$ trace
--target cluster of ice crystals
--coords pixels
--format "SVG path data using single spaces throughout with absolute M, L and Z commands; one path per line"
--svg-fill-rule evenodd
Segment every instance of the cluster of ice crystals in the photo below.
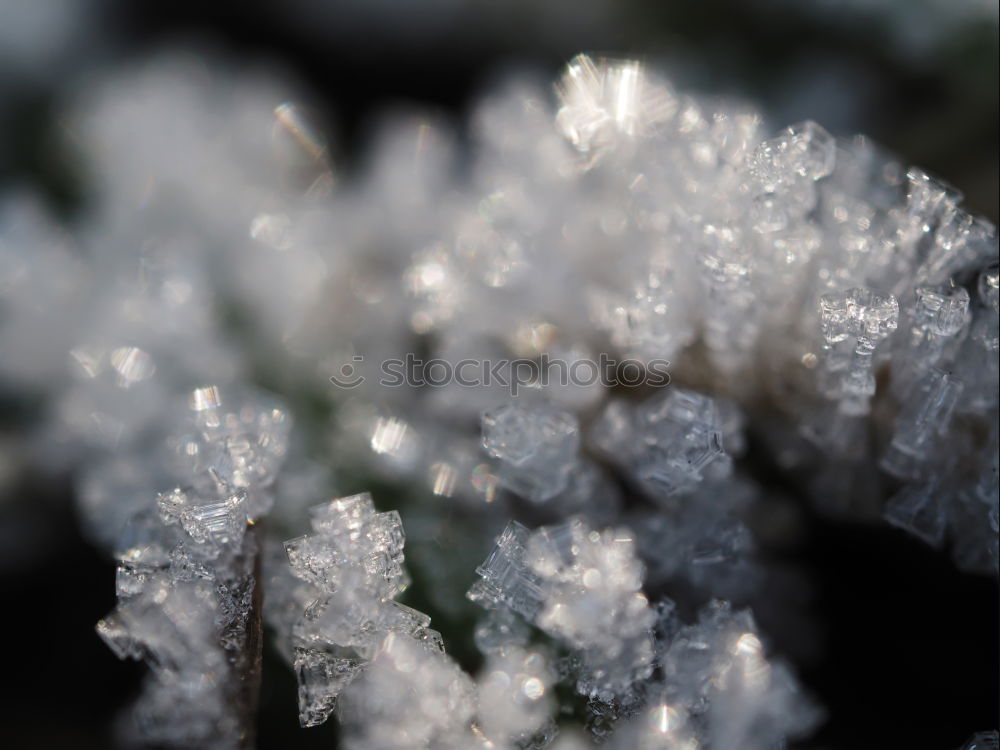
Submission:
M 606 294 L 593 296 L 596 323 L 609 331 L 612 343 L 628 354 L 642 361 L 670 358 L 693 338 L 693 328 L 691 320 L 691 306 L 683 290 L 677 288 L 672 270 L 664 262 L 663 267 L 653 266 L 645 277 L 635 282 L 629 295 Z
M 631 533 L 624 529 L 593 531 L 578 519 L 532 531 L 511 521 L 488 559 L 476 570 L 481 577 L 468 596 L 490 610 L 488 637 L 479 642 L 490 657 L 521 658 L 523 637 L 510 623 L 509 611 L 515 611 L 574 652 L 567 666 L 577 691 L 589 698 L 594 721 L 592 731 L 599 738 L 606 734 L 605 722 L 631 717 L 613 736 L 613 747 L 735 747 L 764 750 L 813 728 L 820 714 L 803 694 L 786 666 L 768 659 L 749 611 L 733 611 L 727 602 L 717 601 L 703 609 L 696 624 L 682 625 L 669 599 L 652 608 L 642 592 L 643 569 L 635 554 Z M 652 680 L 655 668 L 661 676 Z
M 306 727 L 324 722 L 335 708 L 335 699 L 371 661 L 389 633 L 399 633 L 441 651 L 440 635 L 428 628 L 430 618 L 392 600 L 409 585 L 403 564 L 404 535 L 398 512 L 377 513 L 369 493 L 331 500 L 310 510 L 312 533 L 283 543 L 292 575 L 301 582 L 275 579 L 274 584 L 294 590 L 286 593 L 287 607 L 273 609 L 271 616 L 282 635 L 290 640 L 291 656 L 299 682 L 300 723 Z
M 582 693 L 605 702 L 625 696 L 634 683 L 650 674 L 653 655 L 651 632 L 653 616 L 642 590 L 642 566 L 635 556 L 633 537 L 626 529 L 591 530 L 581 519 L 572 519 L 562 524 L 541 528 L 533 533 L 514 521 L 508 525 L 488 559 L 477 570 L 482 579 L 469 590 L 469 597 L 488 608 L 510 608 L 581 655 L 576 688 Z
M 827 380 L 825 396 L 839 401 L 840 407 L 846 414 L 859 415 L 867 414 L 870 399 L 875 393 L 875 378 L 873 370 L 873 356 L 878 343 L 896 330 L 898 319 L 898 304 L 894 296 L 880 294 L 867 288 L 853 288 L 840 293 L 828 293 L 821 298 L 823 336 L 826 340 L 823 367 Z
M 562 105 L 556 115 L 556 126 L 577 150 L 599 158 L 625 138 L 647 133 L 673 117 L 677 103 L 672 91 L 662 83 L 653 81 L 638 61 L 595 61 L 585 55 L 579 55 L 569 63 L 561 80 L 557 85 L 557 94 Z
M 368 585 L 376 589 L 376 593 L 385 598 L 393 596 L 406 588 L 408 580 L 402 567 L 404 536 L 399 516 L 397 512 L 376 513 L 370 495 L 364 493 L 334 500 L 310 509 L 311 523 L 314 533 L 285 542 L 285 549 L 295 576 L 333 593 L 339 586 L 339 577 L 356 568 L 364 571 Z
M 438 650 L 429 648 L 411 637 L 389 633 L 363 673 L 343 693 L 338 708 L 344 747 L 353 750 L 380 748 L 387 750 L 431 749 L 456 750 L 490 746 L 475 736 L 472 724 L 477 707 L 475 683 L 457 665 Z
M 979 510 L 949 490 L 969 476 L 986 477 L 992 462 L 982 447 L 959 468 L 936 446 L 980 433 L 996 418 L 996 231 L 960 207 L 961 195 L 940 180 L 889 159 L 863 137 L 840 140 L 809 120 L 774 132 L 755 111 L 677 93 L 638 63 L 578 56 L 556 85 L 555 108 L 543 91 L 519 83 L 489 94 L 473 114 L 471 167 L 447 210 L 419 214 L 393 191 L 393 210 L 413 220 L 409 238 L 401 241 L 390 226 L 379 227 L 380 243 L 346 241 L 365 280 L 373 266 L 385 267 L 377 303 L 367 290 L 342 318 L 353 323 L 350 354 L 378 360 L 413 336 L 445 363 L 562 356 L 572 366 L 601 351 L 635 359 L 651 373 L 666 359 L 679 390 L 752 416 L 786 469 L 804 478 L 802 491 L 826 511 L 873 516 L 889 499 L 876 493 L 880 470 L 925 487 L 936 477 L 949 497 L 940 497 L 947 533 L 982 552 L 981 541 L 962 518 Z M 370 466 L 429 484 L 436 495 L 494 503 L 497 486 L 554 512 L 615 521 L 614 491 L 575 446 L 596 447 L 629 481 L 655 500 L 683 496 L 731 471 L 725 415 L 712 416 L 710 407 L 681 405 L 690 397 L 664 395 L 639 405 L 609 400 L 606 378 L 587 388 L 532 379 L 529 406 L 508 403 L 511 393 L 498 382 L 390 392 L 365 383 L 337 428 L 340 442 L 371 438 Z M 447 181 L 452 158 L 446 150 L 420 149 L 418 174 L 427 188 Z M 482 437 L 493 466 L 470 459 L 465 424 L 475 414 L 485 414 Z M 413 135 L 420 142 L 444 143 L 435 122 Z M 603 405 L 605 415 L 592 427 L 589 415 Z M 403 297 L 384 294 L 399 278 Z
M 224 499 L 205 502 L 191 496 L 189 492 L 178 488 L 162 494 L 156 499 L 161 521 L 167 525 L 179 523 L 187 534 L 197 543 L 239 544 L 245 532 L 247 521 L 245 503 L 246 495 L 245 491 L 239 491 Z
M 98 633 L 119 658 L 144 659 L 152 669 L 134 711 L 136 726 L 144 741 L 172 746 L 235 747 L 234 736 L 240 723 L 232 702 L 233 671 L 221 642 L 215 612 L 218 608 L 218 596 L 213 587 L 202 582 L 177 583 L 161 579 L 147 582 L 140 592 L 124 597 L 116 609 L 97 624 Z
M 85 531 L 117 557 L 118 606 L 98 627 L 115 653 L 150 662 L 151 675 L 135 714 L 139 734 L 161 745 L 232 746 L 248 724 L 235 691 L 247 669 L 260 517 L 281 497 L 281 525 L 331 489 L 330 475 L 292 437 L 289 409 L 249 384 L 269 381 L 312 407 L 337 402 L 331 435 L 322 417 L 303 440 L 326 448 L 334 470 L 371 471 L 423 490 L 440 505 L 421 510 L 416 551 L 437 584 L 429 594 L 443 610 L 461 587 L 456 560 L 432 561 L 447 504 L 488 521 L 509 517 L 517 495 L 541 521 L 563 520 L 533 532 L 513 523 L 502 534 L 468 595 L 490 609 L 474 635 L 488 666 L 475 682 L 446 657 L 427 617 L 393 600 L 406 586 L 399 516 L 375 511 L 367 495 L 331 500 L 311 513 L 312 532 L 277 550 L 265 544 L 269 620 L 299 677 L 301 721 L 320 724 L 339 705 L 348 747 L 541 747 L 551 736 L 553 665 L 589 699 L 595 735 L 629 717 L 611 739 L 621 747 L 773 747 L 812 722 L 784 668 L 765 659 L 749 616 L 714 606 L 695 625 L 663 624 L 668 607 L 650 607 L 642 592 L 641 558 L 654 585 L 682 584 L 712 596 L 746 597 L 763 575 L 744 516 L 765 496 L 742 467 L 743 423 L 792 490 L 826 511 L 879 516 L 950 552 L 964 571 L 997 571 L 1000 294 L 996 229 L 960 207 L 961 194 L 936 178 L 886 157 L 864 138 L 839 139 L 809 121 L 778 130 L 751 109 L 677 92 L 637 62 L 579 57 L 569 63 L 554 93 L 521 81 L 489 93 L 472 111 L 466 151 L 442 123 L 428 117 L 398 118 L 373 132 L 373 156 L 357 179 L 337 185 L 321 133 L 272 81 L 222 75 L 192 56 L 158 58 L 86 89 L 64 120 L 86 161 L 91 197 L 71 233 L 25 194 L 0 195 L 0 376 L 46 403 L 23 453 L 53 471 L 73 470 Z M 329 378 L 417 351 L 446 365 L 555 358 L 574 368 L 604 354 L 633 359 L 650 376 L 668 359 L 673 387 L 632 400 L 602 376 L 585 384 L 529 380 L 530 399 L 511 401 L 513 366 L 476 385 L 384 388 L 368 369 L 352 387 L 331 392 Z M 530 649 L 529 622 L 573 653 L 563 661 Z M 455 521 L 467 561 L 490 525 Z M 290 482 L 277 475 L 286 456 L 296 468 Z M 623 516 L 620 488 L 634 495 Z
M 488 638 L 489 660 L 475 682 L 445 654 L 440 635 L 429 628 L 430 618 L 392 600 L 407 584 L 403 566 L 403 532 L 397 512 L 376 513 L 370 496 L 366 493 L 332 500 L 311 510 L 312 534 L 285 542 L 290 575 L 271 579 L 281 601 L 270 609 L 271 622 L 279 631 L 279 645 L 292 662 L 298 679 L 300 723 L 304 726 L 320 725 L 336 710 L 346 748 L 498 748 L 543 747 L 555 734 L 552 691 L 555 679 L 550 659 L 542 652 L 531 650 L 513 634 L 517 624 L 496 622 L 498 633 Z
M 749 157 L 747 167 L 751 176 L 766 193 L 777 193 L 802 187 L 804 182 L 815 181 L 832 174 L 836 158 L 836 144 L 834 138 L 818 124 L 808 121 L 789 127 L 775 138 L 760 143 Z
M 258 393 L 242 394 L 229 392 L 224 402 L 219 388 L 213 386 L 194 390 L 189 399 L 189 415 L 183 428 L 191 430 L 176 437 L 172 443 L 181 470 L 204 480 L 249 491 L 250 513 L 252 517 L 266 513 L 273 502 L 266 490 L 273 482 L 287 451 L 291 422 L 284 407 L 277 400 Z
M 212 482 L 205 481 L 206 468 L 194 465 L 172 476 L 188 485 L 157 493 L 138 483 L 121 489 L 139 495 L 113 551 L 118 561 L 116 580 L 118 603 L 115 609 L 98 623 L 97 632 L 120 658 L 142 659 L 150 666 L 150 675 L 133 713 L 135 734 L 145 742 L 170 746 L 237 747 L 250 719 L 243 684 L 253 682 L 257 667 L 251 645 L 259 635 L 254 613 L 256 537 L 249 534 L 248 489 L 230 484 L 219 473 L 211 473 Z M 273 399 L 234 401 L 232 405 L 249 418 L 266 410 L 284 414 Z M 194 390 L 189 399 L 196 413 L 206 392 L 213 393 L 216 406 L 236 391 L 213 387 Z M 225 451 L 228 433 L 203 437 L 202 449 L 218 454 Z M 112 523 L 119 511 L 94 505 L 88 511 L 106 514 L 105 523 Z M 169 455 L 178 435 L 162 438 L 162 455 Z M 248 461 L 246 467 L 259 477 L 265 473 Z M 266 471 L 277 471 L 274 463 Z
M 686 743 L 693 734 L 701 746 L 746 748 L 750 750 L 764 750 L 780 745 L 787 739 L 800 736 L 813 727 L 819 718 L 819 712 L 801 690 L 785 664 L 768 659 L 749 611 L 734 611 L 728 603 L 716 601 L 706 606 L 701 612 L 696 623 L 679 627 L 665 646 L 660 659 L 664 677 L 652 718 L 660 718 L 661 722 L 640 723 L 638 747 L 659 734 L 678 733 L 677 741 Z

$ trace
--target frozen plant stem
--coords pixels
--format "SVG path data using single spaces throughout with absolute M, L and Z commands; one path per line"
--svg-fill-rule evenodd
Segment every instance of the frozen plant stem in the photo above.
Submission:
M 257 715 L 262 677 L 263 613 L 263 592 L 260 554 L 254 558 L 253 571 L 254 586 L 250 609 L 247 620 L 244 646 L 236 657 L 236 671 L 240 686 L 240 690 L 236 694 L 234 713 L 238 716 L 239 726 L 240 747 L 248 750 L 256 746 L 256 735 Z M 259 549 L 263 543 L 264 529 L 259 524 L 252 527 L 248 532 L 255 540 Z M 221 743 L 225 738 L 218 738 Z

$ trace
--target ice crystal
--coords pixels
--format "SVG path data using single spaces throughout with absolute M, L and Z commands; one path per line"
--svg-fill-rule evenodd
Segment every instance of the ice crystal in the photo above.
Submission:
M 406 588 L 408 579 L 402 566 L 404 535 L 399 516 L 396 512 L 376 513 L 370 494 L 365 493 L 331 500 L 310 510 L 312 533 L 283 543 L 292 574 L 306 585 L 298 605 L 280 615 L 291 620 L 288 630 L 294 649 L 293 663 L 299 680 L 300 721 L 304 727 L 323 723 L 334 709 L 336 697 L 368 666 L 389 633 L 399 633 L 441 651 L 440 636 L 429 628 L 430 618 L 391 599 Z

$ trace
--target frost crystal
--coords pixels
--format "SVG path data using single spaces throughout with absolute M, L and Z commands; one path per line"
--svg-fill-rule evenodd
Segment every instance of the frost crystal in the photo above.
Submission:
M 579 55 L 570 62 L 557 88 L 557 93 L 562 105 L 556 116 L 557 125 L 566 138 L 580 151 L 599 157 L 604 151 L 612 149 L 620 139 L 646 133 L 672 118 L 677 105 L 672 92 L 663 85 L 650 80 L 638 61 L 594 61 L 586 55 Z
M 270 612 L 276 626 L 283 631 L 279 645 L 292 644 L 288 655 L 298 679 L 300 721 L 303 726 L 320 725 L 336 710 L 346 748 L 488 748 L 543 747 L 556 734 L 551 693 L 555 677 L 546 655 L 526 649 L 521 627 L 496 609 L 492 632 L 476 638 L 488 648 L 491 658 L 476 683 L 445 654 L 440 635 L 429 628 L 430 618 L 391 599 L 405 587 L 402 528 L 397 513 L 376 513 L 370 496 L 365 493 L 330 501 L 311 509 L 312 534 L 285 542 L 291 576 L 281 581 L 286 603 Z
M 529 406 L 516 401 L 483 413 L 481 419 L 484 449 L 500 462 L 494 478 L 499 485 L 534 503 L 542 503 L 564 514 L 580 513 L 592 518 L 607 518 L 618 505 L 618 493 L 601 468 L 581 455 L 579 423 L 575 414 L 543 405 Z M 590 503 L 591 498 L 601 496 L 601 504 Z
M 666 394 L 654 396 L 632 409 L 620 403 L 611 402 L 596 427 L 594 437 L 597 447 L 622 466 L 656 499 L 692 492 L 702 481 L 708 471 L 720 469 L 724 472 L 726 454 L 723 447 L 723 426 L 716 401 L 705 395 L 684 389 L 671 388 Z
M 501 606 L 507 607 L 531 621 L 535 618 L 543 603 L 543 581 L 527 564 L 525 556 L 531 531 L 516 522 L 510 522 L 502 532 L 489 556 L 476 570 L 481 579 L 468 592 L 469 598 L 489 609 Z
M 895 433 L 881 464 L 885 470 L 901 478 L 919 478 L 926 469 L 928 461 L 937 451 L 938 438 L 947 431 L 953 410 L 962 392 L 963 384 L 947 373 L 934 369 L 918 384 L 898 419 Z
M 821 714 L 803 694 L 786 666 L 768 659 L 751 617 L 747 611 L 733 611 L 727 603 L 714 602 L 703 609 L 696 624 L 680 628 L 662 655 L 663 670 L 667 677 L 663 687 L 664 706 L 678 714 L 701 715 L 702 742 L 714 746 L 765 750 L 783 742 L 787 738 L 800 736 L 814 725 Z
M 853 288 L 841 293 L 824 295 L 821 299 L 821 312 L 822 332 L 827 344 L 824 365 L 828 383 L 824 389 L 826 397 L 839 400 L 841 410 L 850 415 L 865 415 L 869 409 L 869 401 L 875 392 L 873 357 L 878 343 L 896 329 L 898 320 L 898 303 L 893 295 L 883 295 L 866 288 Z
M 188 419 L 178 430 L 191 429 L 171 442 L 182 471 L 201 478 L 204 483 L 213 482 L 250 491 L 248 510 L 252 517 L 268 512 L 272 501 L 264 489 L 272 484 L 287 450 L 290 420 L 284 407 L 275 400 L 254 391 L 244 394 L 231 390 L 225 392 L 214 386 L 195 390 L 190 394 Z
M 376 513 L 370 494 L 365 493 L 331 500 L 310 510 L 313 533 L 283 543 L 292 575 L 304 583 L 292 612 L 289 632 L 294 650 L 293 662 L 299 682 L 300 721 L 304 727 L 323 723 L 334 709 L 336 698 L 360 673 L 373 658 L 389 633 L 400 633 L 440 652 L 440 636 L 428 627 L 431 619 L 392 600 L 407 587 L 408 579 L 402 566 L 404 535 L 398 513 Z
M 652 608 L 642 592 L 642 566 L 635 557 L 632 535 L 624 529 L 596 532 L 576 519 L 530 532 L 513 521 L 499 538 L 490 559 L 477 570 L 484 579 L 469 592 L 470 598 L 498 612 L 519 601 L 527 575 L 533 577 L 534 604 L 519 613 L 574 652 L 568 670 L 578 692 L 590 697 L 594 721 L 592 731 L 602 736 L 604 722 L 635 715 L 636 707 L 646 703 L 646 718 L 633 718 L 613 736 L 613 747 L 653 747 L 668 734 L 677 747 L 698 747 L 700 741 L 720 746 L 767 750 L 785 738 L 801 735 L 813 726 L 819 715 L 783 664 L 768 661 L 749 612 L 733 612 L 728 603 L 716 602 L 703 610 L 696 625 L 679 624 L 672 601 L 664 600 Z M 489 640 L 487 654 L 520 660 L 524 651 L 512 638 L 498 649 L 494 640 Z M 500 556 L 516 574 L 503 579 L 492 574 Z M 659 665 L 664 679 L 650 690 L 648 680 Z M 499 679 L 505 690 L 512 684 L 507 674 Z M 523 686 L 532 678 L 522 672 Z
M 482 422 L 484 447 L 491 456 L 500 459 L 502 468 L 498 476 L 503 485 L 529 499 L 538 502 L 546 501 L 566 489 L 571 471 L 576 467 L 579 441 L 579 428 L 574 414 L 544 408 L 529 408 L 514 404 L 509 404 L 494 411 L 483 413 Z
M 469 597 L 487 607 L 509 607 L 580 654 L 581 661 L 576 687 L 581 693 L 607 701 L 625 695 L 635 681 L 650 674 L 653 653 L 650 632 L 653 616 L 642 590 L 642 566 L 635 557 L 633 539 L 627 530 L 592 531 L 578 518 L 556 526 L 544 527 L 532 533 L 514 522 L 508 525 L 487 561 L 477 570 L 483 579 L 470 590 Z
M 836 160 L 836 145 L 832 136 L 818 124 L 809 121 L 788 127 L 779 137 L 762 142 L 750 156 L 747 165 L 749 172 L 765 191 L 774 193 L 795 188 L 803 181 L 816 181 L 831 174 Z

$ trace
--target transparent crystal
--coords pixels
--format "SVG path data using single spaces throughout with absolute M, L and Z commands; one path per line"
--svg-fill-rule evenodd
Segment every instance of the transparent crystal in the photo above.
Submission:
M 316 726 L 325 722 L 334 710 L 337 696 L 360 672 L 363 666 L 360 661 L 339 657 L 329 653 L 313 649 L 296 648 L 294 659 L 294 666 L 298 687 L 299 717 L 301 726 L 305 727 Z
M 828 176 L 833 170 L 836 154 L 836 144 L 832 136 L 819 125 L 809 120 L 789 127 L 777 137 L 763 142 L 754 150 L 747 164 L 750 173 L 769 193 L 793 186 L 802 178 L 812 181 Z
M 873 358 L 877 345 L 895 330 L 898 324 L 899 308 L 895 296 L 881 294 L 870 289 L 857 287 L 840 292 L 823 295 L 820 301 L 821 329 L 828 346 L 824 362 L 825 374 L 830 378 L 831 384 L 823 387 L 826 396 L 840 400 L 840 408 L 846 414 L 852 416 L 865 416 L 870 408 L 869 401 L 876 389 Z M 835 346 L 843 341 L 854 348 Z
M 487 558 L 476 570 L 481 579 L 467 593 L 470 599 L 489 609 L 504 605 L 531 621 L 542 605 L 542 594 L 541 581 L 530 569 L 525 560 L 526 546 L 530 536 L 529 530 L 521 524 L 511 521 L 496 540 L 496 545 Z
M 290 655 L 299 681 L 300 721 L 304 727 L 323 723 L 338 704 L 339 697 L 377 660 L 386 643 L 398 638 L 419 646 L 425 653 L 443 655 L 444 648 L 440 634 L 430 628 L 430 617 L 391 599 L 405 588 L 409 580 L 403 567 L 404 534 L 398 512 L 377 513 L 369 492 L 335 499 L 309 509 L 312 533 L 283 543 L 289 567 L 282 572 L 282 587 L 288 589 L 295 577 L 303 582 L 286 594 L 281 611 L 275 615 L 276 624 L 284 630 L 294 647 Z
M 403 550 L 405 537 L 398 512 L 376 513 L 371 497 L 367 492 L 349 497 L 334 499 L 310 509 L 311 521 L 314 533 L 284 542 L 285 550 L 294 574 L 301 579 L 328 591 L 334 591 L 341 583 L 341 579 L 348 566 L 363 570 L 367 583 L 387 597 L 400 593 L 409 583 L 403 567 Z
M 944 509 L 944 491 L 935 481 L 922 485 L 913 485 L 905 487 L 888 500 L 883 514 L 889 523 L 914 535 L 935 547 L 940 547 L 943 542 L 947 524 L 947 516 Z
M 622 138 L 644 134 L 672 119 L 677 108 L 675 98 L 670 90 L 649 80 L 639 61 L 625 61 L 593 60 L 586 55 L 578 55 L 568 65 L 556 89 L 561 105 L 556 117 L 556 125 L 562 133 L 579 151 L 601 156 Z
M 499 483 L 533 502 L 545 502 L 566 489 L 571 471 L 578 465 L 579 427 L 575 415 L 546 406 L 528 407 L 515 402 L 482 414 L 483 445 L 490 455 L 500 460 Z
M 246 491 L 237 491 L 225 498 L 214 502 L 205 502 L 191 491 L 177 489 L 158 495 L 157 504 L 162 521 L 167 524 L 179 523 L 187 534 L 196 542 L 217 545 L 239 545 L 247 528 Z
M 920 287 L 916 289 L 917 305 L 914 315 L 914 324 L 928 329 L 935 334 L 941 336 L 953 336 L 964 327 L 969 304 L 969 293 L 960 286 L 946 291 L 931 287 Z
M 926 232 L 936 223 L 939 216 L 953 212 L 955 207 L 962 199 L 961 193 L 951 186 L 919 169 L 913 168 L 908 171 L 907 213 L 919 222 L 921 228 Z
M 692 490 L 702 480 L 704 472 L 709 465 L 724 455 L 721 424 L 715 402 L 707 396 L 683 389 L 672 389 L 663 397 L 656 397 L 644 403 L 637 411 L 637 442 L 635 464 L 638 477 L 656 492 L 668 496 Z
M 654 615 L 640 589 L 642 582 L 642 566 L 635 557 L 632 535 L 627 529 L 592 530 L 579 518 L 532 532 L 511 521 L 485 563 L 476 570 L 483 578 L 469 590 L 469 597 L 490 609 L 504 604 L 580 653 L 577 676 L 577 691 L 608 701 L 629 691 L 634 683 L 652 672 Z
M 946 372 L 934 369 L 917 386 L 916 391 L 902 407 L 890 445 L 881 463 L 882 468 L 900 478 L 917 478 L 926 472 L 928 462 L 940 448 L 939 437 L 947 431 L 953 411 L 964 388 L 964 384 Z
M 894 295 L 884 295 L 867 288 L 853 288 L 841 292 L 824 295 L 821 300 L 821 318 L 824 336 L 829 343 L 837 343 L 851 337 L 875 342 L 887 336 L 897 328 L 899 309 Z
M 228 387 L 208 386 L 192 391 L 189 397 L 189 412 L 172 443 L 178 465 L 187 474 L 198 477 L 203 476 L 236 488 L 258 488 L 270 486 L 287 452 L 291 420 L 284 405 L 277 399 L 262 392 Z M 250 509 L 257 515 L 267 511 L 268 507 Z M 254 495 L 263 499 L 267 495 Z

